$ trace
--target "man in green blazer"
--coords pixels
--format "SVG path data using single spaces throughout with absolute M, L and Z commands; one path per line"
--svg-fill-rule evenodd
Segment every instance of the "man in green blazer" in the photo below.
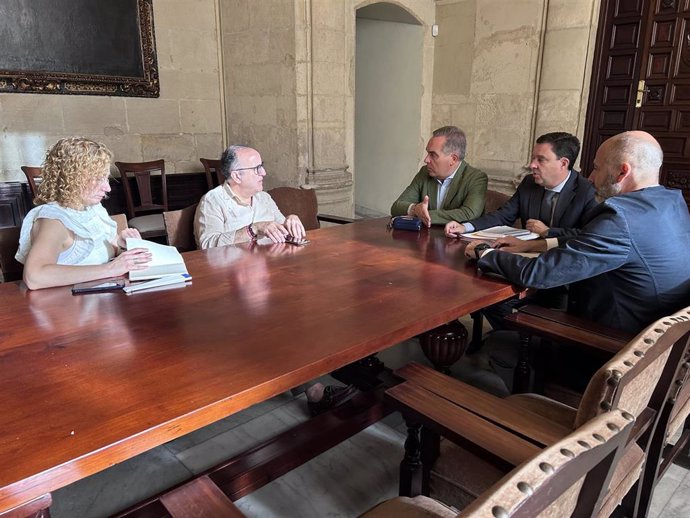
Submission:
M 478 169 L 471 166 L 464 160 L 466 148 L 466 137 L 464 132 L 455 126 L 444 126 L 434 131 L 426 147 L 425 165 L 420 170 L 409 185 L 392 205 L 391 216 L 409 215 L 418 217 L 427 227 L 433 224 L 440 224 L 444 225 L 450 221 L 463 221 L 478 217 L 483 213 L 488 180 L 487 175 Z

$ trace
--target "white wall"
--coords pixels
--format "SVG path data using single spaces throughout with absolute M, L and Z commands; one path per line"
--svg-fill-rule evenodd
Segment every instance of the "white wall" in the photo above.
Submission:
M 423 29 L 420 25 L 365 19 L 356 19 L 355 155 L 355 205 L 366 212 L 373 211 L 388 214 L 392 203 L 407 185 L 418 170 L 422 158 L 418 151 L 421 117 Z

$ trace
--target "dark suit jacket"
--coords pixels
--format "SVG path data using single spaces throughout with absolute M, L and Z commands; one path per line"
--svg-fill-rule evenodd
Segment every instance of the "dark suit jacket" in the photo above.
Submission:
M 582 227 L 584 223 L 584 215 L 597 204 L 593 185 L 576 171 L 572 171 L 570 177 L 564 186 L 559 196 L 554 215 L 553 225 L 549 230 L 547 237 L 556 237 L 574 234 L 573 229 Z M 513 196 L 497 211 L 469 221 L 477 230 L 481 230 L 498 225 L 511 225 L 519 218 L 524 229 L 527 219 L 539 219 L 544 188 L 534 182 L 532 175 L 528 175 L 523 179 Z M 549 221 L 544 222 L 548 227 Z
M 392 205 L 391 210 L 391 216 L 406 215 L 410 204 L 422 202 L 424 196 L 429 195 L 429 211 L 432 224 L 445 224 L 451 220 L 462 221 L 480 215 L 484 209 L 488 179 L 486 174 L 468 164 L 463 160 L 447 191 L 442 207 L 436 206 L 439 185 L 437 180 L 429 176 L 426 166 L 422 167 L 409 185 Z
M 657 186 L 609 198 L 590 212 L 591 218 L 577 235 L 566 239 L 560 246 L 531 259 L 499 251 L 488 252 L 477 263 L 481 270 L 500 274 L 513 283 L 527 287 L 541 289 L 570 284 L 570 293 L 574 300 L 573 312 L 608 326 L 636 333 L 655 320 L 678 310 L 690 303 L 690 214 L 680 191 Z

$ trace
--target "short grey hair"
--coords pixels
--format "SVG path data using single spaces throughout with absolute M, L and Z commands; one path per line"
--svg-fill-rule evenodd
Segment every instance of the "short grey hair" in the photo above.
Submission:
M 226 180 L 230 177 L 230 172 L 238 167 L 238 159 L 237 155 L 240 150 L 248 148 L 247 146 L 241 145 L 232 145 L 227 148 L 223 153 L 220 159 L 220 170 Z
M 454 153 L 458 155 L 461 160 L 465 157 L 467 141 L 466 140 L 466 134 L 462 130 L 455 126 L 444 126 L 437 129 L 433 132 L 433 137 L 445 137 L 446 139 L 445 143 L 442 149 L 444 153 L 449 154 Z

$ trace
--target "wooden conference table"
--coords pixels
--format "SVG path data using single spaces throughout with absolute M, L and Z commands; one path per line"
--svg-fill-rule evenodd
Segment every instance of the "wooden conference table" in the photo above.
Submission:
M 456 318 L 512 296 L 517 290 L 500 279 L 482 277 L 463 257 L 464 244 L 445 239 L 441 227 L 419 233 L 386 230 L 386 220 L 378 219 L 309 232 L 310 244 L 301 248 L 289 245 L 224 247 L 184 254 L 193 283 L 184 288 L 127 295 L 119 292 L 72 296 L 69 287 L 30 292 L 20 283 L 0 284 L 0 399 L 3 407 L 0 438 L 0 513 L 11 509 L 324 374 Z

